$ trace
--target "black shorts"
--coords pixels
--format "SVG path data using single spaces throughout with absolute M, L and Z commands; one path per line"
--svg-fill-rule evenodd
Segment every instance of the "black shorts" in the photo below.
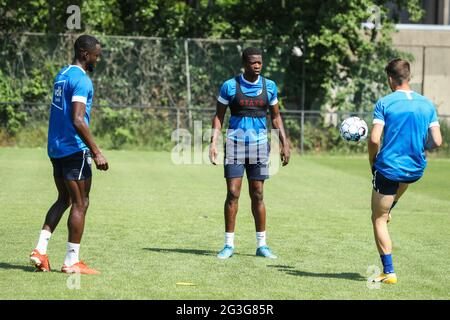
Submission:
M 89 150 L 85 150 L 70 155 L 65 157 L 59 158 L 50 158 L 53 166 L 53 174 L 55 178 L 62 178 L 66 180 L 85 180 L 92 177 L 92 173 L 91 166 L 92 159 L 91 154 Z
M 269 143 L 253 148 L 245 147 L 245 155 L 243 150 L 240 152 L 231 148 L 227 148 L 226 143 L 224 146 L 224 177 L 228 179 L 233 178 L 238 178 L 243 177 L 245 171 L 248 180 L 265 180 L 269 178 L 269 164 L 270 144 Z M 241 155 L 237 154 L 241 153 Z
M 396 195 L 399 188 L 400 183 L 413 183 L 419 180 L 419 179 L 414 180 L 410 181 L 394 181 L 387 178 L 377 171 L 372 168 L 373 175 L 373 179 L 372 182 L 374 190 L 379 193 L 385 195 Z

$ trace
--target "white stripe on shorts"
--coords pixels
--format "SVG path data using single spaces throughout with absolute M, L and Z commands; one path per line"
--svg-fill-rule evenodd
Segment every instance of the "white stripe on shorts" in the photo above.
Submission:
M 85 160 L 85 156 L 86 150 L 83 150 L 83 159 L 82 164 L 79 175 L 78 180 L 82 179 L 81 178 L 82 173 L 84 166 Z
M 376 185 L 376 178 L 377 170 L 375 170 L 374 173 L 373 186 L 375 190 L 379 193 L 380 193 L 379 190 Z

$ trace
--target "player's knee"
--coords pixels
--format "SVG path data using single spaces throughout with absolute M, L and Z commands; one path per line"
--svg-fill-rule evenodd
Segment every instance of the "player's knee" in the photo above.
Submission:
M 263 192 L 264 191 L 256 189 L 258 190 L 253 190 L 250 195 L 252 201 L 255 202 L 262 202 L 263 200 Z
M 238 189 L 230 189 L 229 191 L 228 189 L 226 201 L 229 203 L 238 202 L 240 195 L 240 190 Z
M 84 213 L 87 211 L 89 204 L 89 198 L 85 198 L 83 199 L 78 199 L 77 201 L 73 201 L 71 206 L 75 208 L 75 211 Z
M 88 211 L 87 210 L 89 206 L 89 198 L 87 197 L 83 199 L 83 207 L 84 211 Z
M 387 212 L 385 213 L 372 213 L 371 218 L 372 223 L 375 224 L 381 222 L 386 221 L 388 217 L 388 213 Z

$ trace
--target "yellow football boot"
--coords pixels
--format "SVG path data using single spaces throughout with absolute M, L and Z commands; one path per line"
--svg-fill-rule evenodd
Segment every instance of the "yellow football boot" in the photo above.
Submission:
M 398 281 L 397 277 L 395 273 L 391 273 L 387 274 L 381 273 L 380 275 L 373 280 L 373 282 L 380 282 L 388 284 L 396 284 Z

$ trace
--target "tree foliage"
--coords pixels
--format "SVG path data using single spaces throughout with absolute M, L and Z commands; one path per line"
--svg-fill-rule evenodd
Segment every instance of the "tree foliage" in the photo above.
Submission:
M 419 20 L 422 14 L 418 0 L 398 0 L 394 1 L 378 0 L 241 0 L 138 0 L 134 1 L 116 0 L 48 0 L 28 0 L 22 1 L 0 0 L 0 25 L 4 37 L 18 32 L 73 33 L 89 32 L 94 34 L 155 36 L 169 38 L 190 38 L 253 39 L 262 40 L 261 45 L 269 58 L 265 60 L 267 73 L 280 84 L 280 99 L 287 107 L 296 108 L 301 104 L 302 82 L 305 86 L 305 108 L 317 109 L 331 107 L 345 110 L 368 109 L 376 98 L 387 89 L 382 68 L 390 58 L 403 55 L 392 47 L 391 34 L 400 10 L 407 10 L 412 20 Z M 74 4 L 81 7 L 82 30 L 66 30 L 67 7 Z M 361 24 L 373 18 L 374 8 L 378 8 L 381 29 L 363 29 Z M 295 45 L 303 50 L 303 57 L 292 55 L 291 50 Z M 223 79 L 231 77 L 224 68 Z M 397 9 L 388 12 L 387 4 Z M 305 76 L 301 75 L 304 67 Z

